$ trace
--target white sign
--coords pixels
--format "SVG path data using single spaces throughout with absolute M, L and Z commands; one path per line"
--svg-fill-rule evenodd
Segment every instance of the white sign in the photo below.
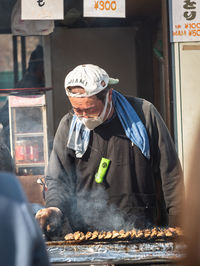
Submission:
M 84 0 L 84 5 L 83 16 L 86 17 L 126 17 L 125 12 L 125 0 Z
M 21 20 L 56 20 L 63 19 L 64 15 L 64 7 L 63 9 L 64 4 L 63 0 L 21 0 L 22 16 Z
M 169 4 L 170 24 L 170 41 L 173 42 L 183 42 L 200 41 L 200 0 L 169 0 Z

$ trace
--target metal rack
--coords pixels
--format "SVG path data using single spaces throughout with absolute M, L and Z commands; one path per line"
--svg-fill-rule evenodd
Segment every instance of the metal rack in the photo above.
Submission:
M 62 245 L 56 245 L 50 242 L 47 242 L 47 249 L 52 265 L 68 266 L 77 265 L 105 265 L 109 264 L 116 265 L 169 265 L 176 265 L 184 257 L 185 253 L 185 247 L 184 243 L 163 241 L 147 242 L 140 241 L 137 243 L 124 243 L 106 244 L 101 243 L 89 245 L 84 244 Z

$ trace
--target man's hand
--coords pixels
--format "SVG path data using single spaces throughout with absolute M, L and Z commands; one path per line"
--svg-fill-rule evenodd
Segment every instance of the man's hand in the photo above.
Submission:
M 41 228 L 44 232 L 47 235 L 52 233 L 56 233 L 56 231 L 59 231 L 62 221 L 62 213 L 59 208 L 53 207 L 48 207 L 50 208 L 45 208 L 38 211 L 35 216 L 36 219 L 39 223 Z

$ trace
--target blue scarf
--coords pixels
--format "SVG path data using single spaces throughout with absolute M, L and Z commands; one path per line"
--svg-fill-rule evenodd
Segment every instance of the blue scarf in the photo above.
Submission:
M 115 109 L 117 115 L 125 131 L 126 136 L 138 147 L 146 158 L 150 160 L 150 152 L 149 141 L 146 129 L 134 109 L 124 96 L 120 93 L 114 90 L 112 92 L 112 97 L 113 105 Z M 78 118 L 74 113 L 72 120 L 69 132 L 67 147 L 74 150 L 77 158 L 81 158 L 86 151 L 89 143 L 90 135 L 90 131 Z

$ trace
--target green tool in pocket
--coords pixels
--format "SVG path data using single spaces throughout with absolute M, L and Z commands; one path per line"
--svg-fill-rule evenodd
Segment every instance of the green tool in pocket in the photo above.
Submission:
M 104 178 L 108 169 L 110 162 L 110 160 L 106 158 L 104 158 L 102 157 L 98 170 L 98 171 L 95 176 L 95 179 L 96 183 L 102 183 L 104 180 Z

